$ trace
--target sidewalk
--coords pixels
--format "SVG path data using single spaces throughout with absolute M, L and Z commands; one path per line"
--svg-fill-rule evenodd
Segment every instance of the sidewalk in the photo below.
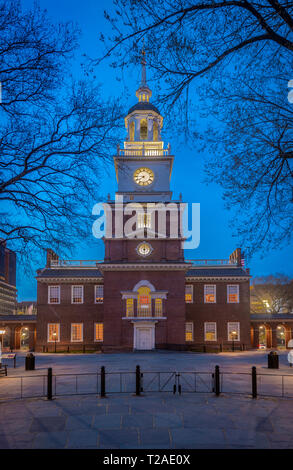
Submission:
M 161 448 L 165 449 L 236 448 L 293 448 L 293 413 L 292 400 L 270 398 L 253 400 L 249 397 L 243 397 L 223 395 L 219 397 L 208 394 L 185 394 L 181 396 L 164 393 L 158 393 L 140 397 L 129 395 L 112 395 L 104 399 L 95 396 L 69 397 L 57 398 L 51 402 L 44 399 L 29 399 L 0 402 L 0 449 L 43 449 L 47 448 L 66 449 L 74 448 L 87 449 L 107 448 L 111 449 L 144 448 L 152 449 Z

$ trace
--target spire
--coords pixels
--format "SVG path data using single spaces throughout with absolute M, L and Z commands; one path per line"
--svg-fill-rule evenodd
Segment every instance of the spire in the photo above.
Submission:
M 142 68 L 141 71 L 141 82 L 139 87 L 137 91 L 136 90 L 136 95 L 140 102 L 149 102 L 149 100 L 152 94 L 152 92 L 148 86 L 146 80 L 146 61 L 145 56 L 146 54 L 144 48 L 144 43 L 143 46 L 141 53 L 142 54 L 141 61 Z
M 143 45 L 142 54 L 141 65 L 142 65 L 141 82 L 140 87 L 147 87 L 146 78 L 146 65 L 145 52 L 144 47 Z

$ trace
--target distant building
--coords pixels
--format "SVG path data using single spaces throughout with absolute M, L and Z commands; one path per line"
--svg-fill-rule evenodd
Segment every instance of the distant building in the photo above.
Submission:
M 37 313 L 37 301 L 23 301 L 17 303 L 17 314 L 20 315 L 36 315 Z
M 0 315 L 12 315 L 16 313 L 16 300 L 17 296 L 16 283 L 16 253 L 6 247 L 6 243 L 1 241 L 0 246 Z

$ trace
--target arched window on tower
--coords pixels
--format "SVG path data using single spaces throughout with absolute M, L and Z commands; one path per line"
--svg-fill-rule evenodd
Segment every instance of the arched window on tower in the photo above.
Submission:
M 130 141 L 134 141 L 135 125 L 136 124 L 132 121 L 130 124 L 129 132 L 130 136 Z
M 145 140 L 147 139 L 148 131 L 147 127 L 147 123 L 146 119 L 142 119 L 140 122 L 140 138 L 141 140 Z
M 158 141 L 158 126 L 157 122 L 154 122 L 153 125 L 153 141 Z

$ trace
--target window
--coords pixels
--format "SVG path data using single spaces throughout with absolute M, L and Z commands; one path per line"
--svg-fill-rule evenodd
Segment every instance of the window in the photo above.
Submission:
M 104 286 L 102 285 L 96 285 L 95 288 L 95 303 L 103 303 L 103 296 Z
M 130 141 L 134 141 L 135 129 L 135 123 L 132 121 L 130 124 Z
M 103 341 L 103 323 L 95 323 L 95 341 Z
M 215 341 L 217 340 L 216 323 L 217 322 L 205 322 L 204 325 L 204 335 L 205 341 Z
M 83 302 L 83 286 L 72 286 L 72 304 L 82 304 Z
M 73 323 L 75 324 L 71 324 L 71 342 L 82 342 L 83 340 L 83 324 L 81 323 Z
M 239 285 L 228 285 L 227 288 L 227 302 L 230 303 L 239 303 Z
M 60 304 L 60 286 L 48 286 L 48 303 L 51 304 Z
M 185 288 L 185 302 L 188 303 L 193 303 L 193 285 L 186 285 Z
M 158 125 L 155 121 L 153 124 L 153 141 L 158 141 Z
M 189 323 L 185 323 L 185 340 L 188 341 L 193 341 L 193 323 L 191 322 L 187 322 Z
M 126 316 L 128 317 L 132 317 L 134 314 L 134 302 L 132 298 L 128 298 L 127 300 L 126 298 Z
M 141 317 L 146 317 L 151 316 L 151 303 L 150 288 L 146 287 L 140 287 L 138 290 L 138 298 L 137 315 Z
M 59 342 L 60 340 L 60 324 L 58 323 L 49 323 L 48 326 L 48 342 Z
M 161 298 L 156 298 L 155 301 L 155 316 L 159 317 L 163 315 L 162 300 Z
M 142 119 L 140 122 L 140 138 L 141 140 L 145 140 L 147 139 L 148 131 L 147 127 L 147 123 L 146 119 Z
M 151 214 L 148 213 L 138 212 L 137 217 L 137 227 L 138 229 L 145 228 L 151 228 Z
M 239 341 L 240 339 L 240 323 L 238 322 L 228 322 L 228 341 Z
M 216 303 L 216 285 L 205 285 L 204 288 L 204 302 L 207 303 Z

